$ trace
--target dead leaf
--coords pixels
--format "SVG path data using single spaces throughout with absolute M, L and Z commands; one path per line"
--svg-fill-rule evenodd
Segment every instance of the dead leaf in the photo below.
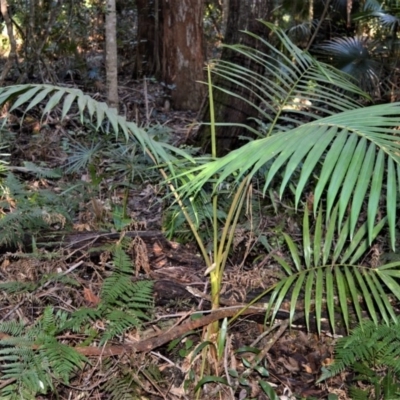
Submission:
M 85 301 L 95 306 L 99 304 L 100 302 L 100 298 L 93 293 L 89 288 L 83 288 L 84 296 Z

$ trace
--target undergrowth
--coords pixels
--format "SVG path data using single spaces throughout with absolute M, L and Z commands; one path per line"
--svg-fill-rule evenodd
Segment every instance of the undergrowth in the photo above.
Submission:
M 0 384 L 0 399 L 34 399 L 41 394 L 57 393 L 61 385 L 71 385 L 78 372 L 82 372 L 85 368 L 101 368 L 102 366 L 91 365 L 90 359 L 79 353 L 79 346 L 100 346 L 131 329 L 140 329 L 142 323 L 150 318 L 153 307 L 152 282 L 146 281 L 132 282 L 132 272 L 134 268 L 130 259 L 121 246 L 116 246 L 113 251 L 110 266 L 113 272 L 104 281 L 97 305 L 91 308 L 81 308 L 71 313 L 49 306 L 45 308 L 43 315 L 31 325 L 24 321 L 8 321 L 0 323 L 0 366 L 1 371 Z M 137 385 L 121 384 L 126 381 L 126 373 L 122 369 L 113 371 L 114 384 L 108 382 L 106 390 L 109 391 L 112 399 L 133 398 L 133 394 L 137 392 Z M 82 339 L 76 343 L 77 333 Z M 130 393 L 132 397 L 126 397 Z
M 399 327 L 400 319 L 387 325 L 385 324 L 376 325 L 373 321 L 365 321 L 362 326 L 355 328 L 349 336 L 339 339 L 335 347 L 335 362 L 327 368 L 323 368 L 323 373 L 319 381 L 320 382 L 333 377 L 341 373 L 346 370 L 350 372 L 349 380 L 352 384 L 349 388 L 349 393 L 352 399 L 357 400 L 379 399 L 390 400 L 400 398 L 400 336 Z

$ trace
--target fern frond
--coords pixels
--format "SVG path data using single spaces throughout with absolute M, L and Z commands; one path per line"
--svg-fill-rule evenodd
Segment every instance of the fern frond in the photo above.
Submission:
M 104 383 L 103 390 L 110 396 L 110 400 L 136 400 L 140 394 L 139 386 L 135 380 L 134 376 L 130 373 L 126 373 L 108 380 Z
M 354 329 L 349 336 L 339 339 L 335 347 L 335 363 L 328 367 L 329 372 L 329 376 L 334 376 L 357 363 L 361 363 L 371 366 L 390 367 L 398 376 L 400 380 L 400 333 L 399 328 L 400 318 L 395 321 L 390 323 L 389 325 L 383 324 L 376 325 L 373 321 L 364 321 L 363 324 Z
M 54 388 L 53 379 L 58 379 L 67 384 L 74 371 L 83 365 L 88 360 L 72 348 L 57 341 L 56 335 L 65 328 L 68 317 L 67 313 L 63 312 L 54 313 L 52 308 L 48 307 L 41 318 L 33 325 L 29 327 L 19 324 L 6 322 L 0 324 L 0 332 L 10 333 L 15 336 L 0 340 L 0 350 L 1 380 L 15 382 L 11 386 L 18 391 L 28 391 L 32 397 L 40 393 L 44 394 Z M 11 390 L 6 384 L 0 391 L 0 398 Z

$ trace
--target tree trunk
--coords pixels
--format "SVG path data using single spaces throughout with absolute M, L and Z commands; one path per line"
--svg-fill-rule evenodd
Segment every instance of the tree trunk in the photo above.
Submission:
M 13 26 L 11 18 L 8 12 L 8 4 L 7 0 L 0 0 L 0 11 L 3 18 L 5 22 L 7 28 L 7 32 L 10 44 L 10 49 L 7 61 L 4 66 L 2 72 L 0 76 L 0 86 L 2 86 L 6 77 L 12 66 L 15 61 L 16 66 L 18 67 L 17 45 L 13 31 Z
M 203 25 L 203 9 L 204 5 L 202 0 L 171 0 L 173 1 L 162 0 L 162 21 L 163 29 L 162 42 L 163 50 L 162 67 L 162 78 L 167 87 L 171 88 L 171 95 L 172 105 L 175 109 L 186 110 L 198 110 L 201 105 L 205 91 L 205 86 L 195 81 L 204 81 L 204 66 Z
M 115 0 L 107 0 L 106 25 L 106 71 L 107 93 L 107 102 L 110 107 L 118 110 L 118 79 L 117 54 L 116 31 L 116 5 Z
M 246 30 L 263 37 L 269 36 L 266 27 L 256 19 L 268 20 L 272 9 L 272 0 L 229 0 L 227 27 L 224 44 L 241 44 L 260 49 L 261 44 L 253 38 L 241 31 Z M 214 106 L 216 122 L 223 123 L 252 125 L 251 118 L 257 117 L 257 112 L 251 105 L 237 97 L 231 96 L 219 90 L 214 90 Z M 229 125 L 217 127 L 217 154 L 221 156 L 242 145 L 239 135 L 250 134 L 241 127 Z M 262 72 L 257 65 L 240 54 L 224 47 L 221 55 L 222 59 L 248 68 L 256 72 Z M 255 101 L 255 96 L 246 89 L 234 85 L 217 75 L 214 79 L 213 84 L 224 88 L 250 101 Z M 195 143 L 203 148 L 205 152 L 210 152 L 210 127 L 202 124 L 195 138 Z M 209 122 L 209 105 L 207 100 L 200 113 L 200 121 Z
M 138 16 L 137 41 L 136 52 L 135 56 L 136 60 L 133 75 L 134 80 L 146 76 L 160 75 L 160 58 L 161 54 L 159 46 L 159 5 L 158 7 L 159 0 L 136 0 Z

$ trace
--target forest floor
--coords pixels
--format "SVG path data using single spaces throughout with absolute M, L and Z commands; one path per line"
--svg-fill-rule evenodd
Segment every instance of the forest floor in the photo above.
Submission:
M 118 242 L 124 237 L 132 240 L 130 251 L 133 267 L 132 280 L 154 280 L 155 309 L 150 320 L 140 329 L 133 329 L 105 344 L 103 348 L 89 348 L 90 365 L 67 386 L 58 386 L 58 399 L 108 399 L 102 390 L 104 382 L 111 379 L 118 365 L 132 366 L 132 358 L 140 366 L 130 372 L 138 386 L 141 399 L 194 399 L 191 377 L 199 373 L 198 357 L 193 357 L 193 351 L 201 340 L 206 319 L 192 320 L 190 316 L 199 311 L 204 319 L 210 307 L 209 286 L 204 275 L 206 268 L 189 233 L 177 235 L 186 240 L 168 240 L 165 235 L 165 198 L 159 183 L 146 179 L 129 189 L 127 209 L 132 222 L 119 232 L 115 230 L 105 205 L 107 198 L 120 199 L 127 195 L 125 191 L 114 188 L 111 177 L 88 202 L 83 203 L 70 231 L 40 232 L 33 247 L 31 239 L 27 241 L 27 246 L 5 251 L 0 257 L 0 282 L 15 282 L 32 283 L 34 290 L 30 292 L 1 294 L 0 321 L 18 320 L 33 325 L 48 306 L 71 312 L 82 307 L 97 307 L 104 279 L 110 274 L 110 254 L 106 245 Z M 335 339 L 327 328 L 319 336 L 313 327 L 308 332 L 302 321 L 302 311 L 298 310 L 294 327 L 289 327 L 284 306 L 273 328 L 264 319 L 265 313 L 261 307 L 269 298 L 261 295 L 252 311 L 236 319 L 230 326 L 224 361 L 219 368 L 223 377 L 228 369 L 234 369 L 242 379 L 235 389 L 235 399 L 268 399 L 258 384 L 261 379 L 270 383 L 282 399 L 323 399 L 333 392 L 342 400 L 348 399 L 345 389 L 346 373 L 323 384 L 316 384 L 323 368 L 332 362 Z M 254 247 L 254 239 L 248 229 L 240 228 L 235 237 L 235 249 L 226 269 L 221 297 L 222 316 L 232 317 L 240 307 L 264 292 L 278 279 L 279 269 L 270 254 Z M 165 97 L 162 86 L 156 83 L 126 82 L 120 88 L 122 112 L 141 127 L 155 125 L 166 127 L 174 145 L 183 144 L 195 129 L 195 113 L 173 111 Z M 31 115 L 12 127 L 16 136 L 11 165 L 20 165 L 22 161 L 46 162 L 51 167 L 59 167 L 67 159 L 60 143 L 77 126 L 71 117 L 68 123 L 57 121 L 51 129 L 40 122 L 40 118 Z M 56 193 L 60 191 L 59 183 L 51 179 L 35 178 L 28 174 L 22 174 L 27 185 L 33 188 L 46 188 Z M 280 223 L 273 215 L 266 216 L 260 211 L 258 234 L 270 238 L 274 236 L 274 225 Z M 209 384 L 204 387 L 204 398 L 215 399 L 233 398 L 225 385 Z M 262 376 L 255 370 L 249 373 L 244 360 L 254 358 L 256 349 L 264 354 L 262 364 L 270 375 Z M 59 339 L 74 347 L 83 337 L 72 334 Z M 104 100 L 103 86 L 98 85 L 91 95 L 100 101 Z M 110 358 L 108 370 L 99 375 L 100 365 L 106 364 L 105 358 Z M 295 232 L 296 228 L 288 213 L 285 225 Z M 76 174 L 67 179 L 85 180 L 88 176 Z M 70 278 L 70 282 L 54 278 L 60 275 Z M 152 372 L 150 366 L 157 366 L 159 374 Z M 95 324 L 101 330 L 102 320 Z M 43 395 L 40 399 L 55 398 Z

